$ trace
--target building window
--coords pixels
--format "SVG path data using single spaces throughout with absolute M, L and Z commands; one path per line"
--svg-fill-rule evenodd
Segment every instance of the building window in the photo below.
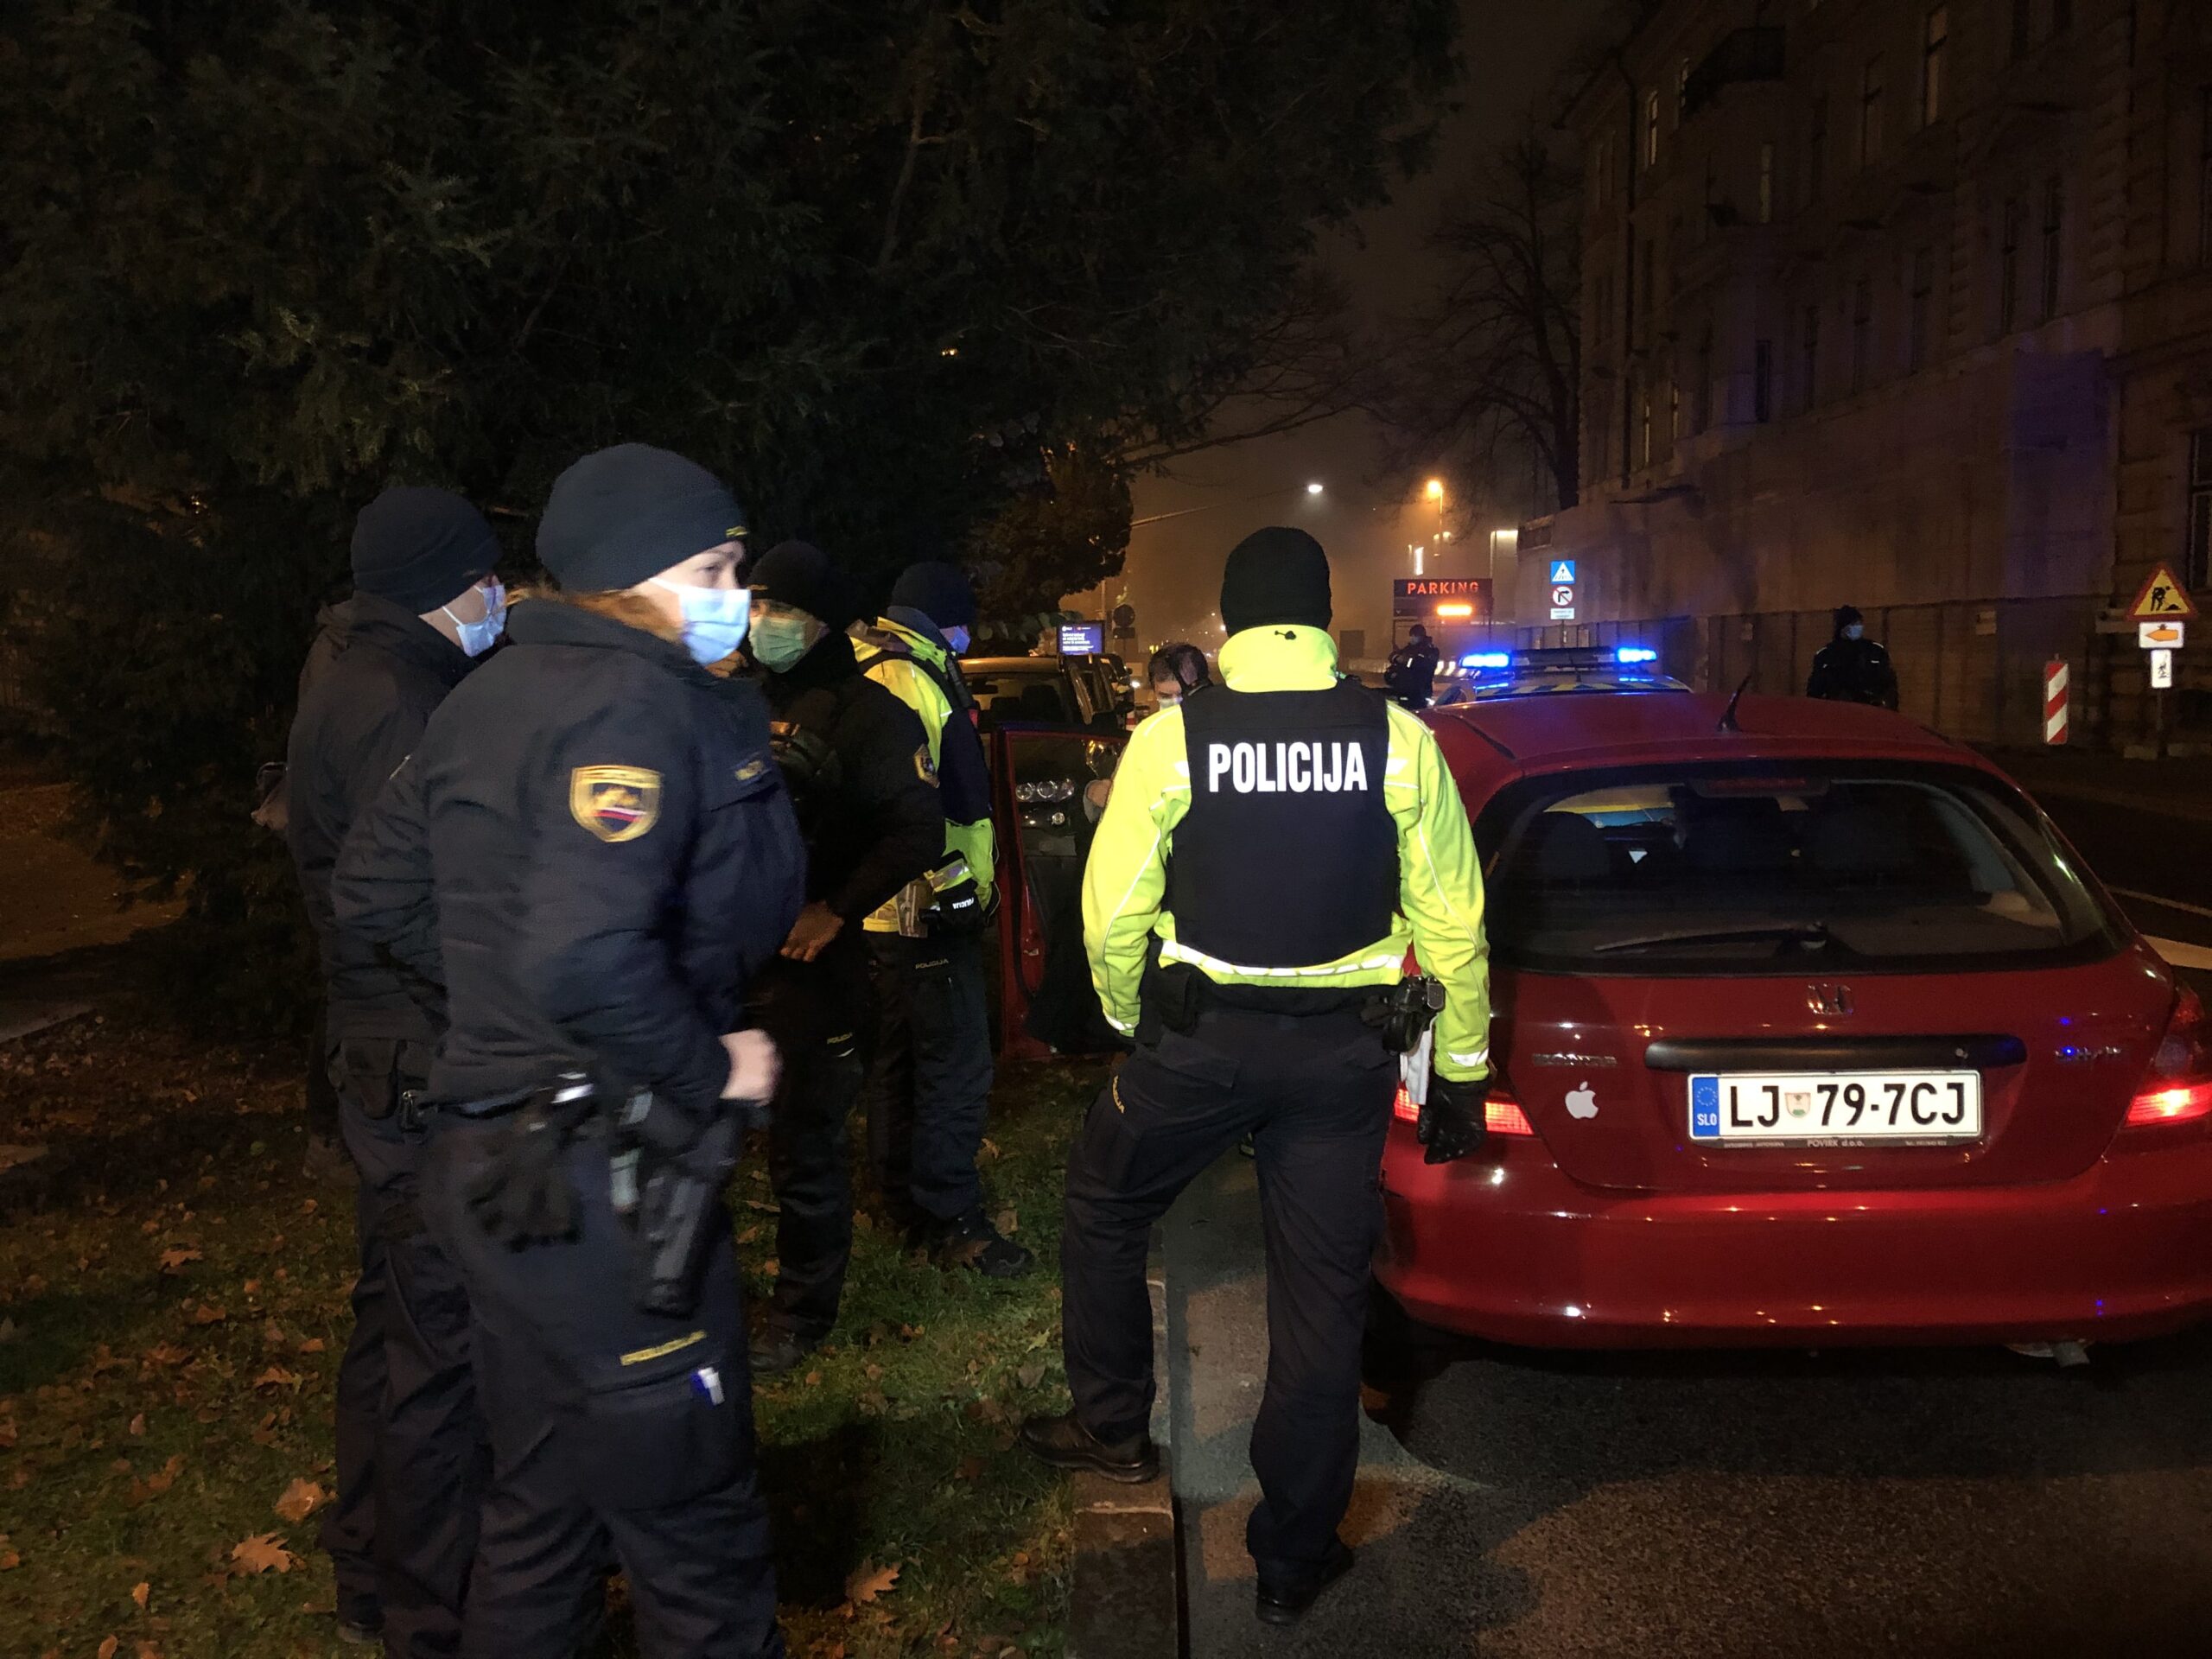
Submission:
M 2202 428 L 2191 435 L 2190 454 L 2187 536 L 2184 578 L 2191 590 L 2201 590 L 2212 586 L 2212 428 Z
M 1686 57 L 1678 60 L 1675 86 L 1675 118 L 1678 128 L 1686 117 L 1687 85 L 1690 72 L 1690 63 Z
M 1921 92 L 1921 117 L 1923 125 L 1933 125 L 1942 118 L 1944 108 L 1945 67 L 1948 42 L 1948 5 L 1937 5 L 1927 14 L 1923 29 L 1923 50 Z
M 1648 238 L 1643 243 L 1641 261 L 1642 282 L 1638 308 L 1641 315 L 1648 320 L 1654 308 L 1658 276 L 1656 256 L 1656 241 Z
M 1931 248 L 1923 247 L 1913 251 L 1910 266 L 1908 341 L 1909 368 L 1916 372 L 1926 366 L 1929 358 L 1933 287 L 1933 253 Z
M 1648 387 L 1639 390 L 1637 418 L 1639 423 L 1637 466 L 1647 467 L 1651 463 L 1653 421 L 1652 396 Z
M 2031 46 L 2031 0 L 2012 0 L 2010 41 L 2011 56 L 2015 61 L 2026 56 Z
M 1885 98 L 1884 65 L 1878 54 L 1868 60 L 1862 72 L 1859 119 L 1859 163 L 1864 168 L 1880 156 L 1883 137 L 1883 108 Z
M 2212 264 L 2212 86 L 2200 92 L 2199 232 L 2199 258 L 2201 263 Z
M 1862 275 L 1853 288 L 1852 325 L 1852 390 L 1854 394 L 1864 390 L 1871 375 L 1873 306 L 1872 277 Z
M 1712 388 L 1713 367 L 1714 340 L 1713 327 L 1708 324 L 1701 334 L 1696 357 L 1696 375 L 1693 388 L 1693 431 L 1702 434 L 1710 426 L 1712 416 Z
M 1643 165 L 1647 168 L 1655 165 L 1658 157 L 1660 137 L 1660 93 L 1655 89 L 1647 93 L 1645 101 Z
M 2058 314 L 2063 252 L 2063 178 L 2055 175 L 2045 181 L 2043 201 L 2039 318 L 2045 321 Z
M 2016 324 L 2018 296 L 2018 254 L 2024 214 L 2020 202 L 2016 199 L 2005 201 L 2002 210 L 1999 251 L 1997 334 L 2001 336 L 2012 333 Z
M 1773 351 L 1771 340 L 1761 339 L 1755 341 L 1753 383 L 1753 416 L 1756 422 L 1768 423 L 1772 417 Z
M 1678 367 L 1670 374 L 1669 390 L 1669 435 L 1671 444 L 1683 436 L 1683 408 L 1680 372 Z
M 1776 147 L 1771 142 L 1762 145 L 1759 151 L 1757 193 L 1757 221 L 1763 226 L 1772 221 L 1774 201 L 1774 181 L 1776 160 Z
M 1805 157 L 1804 201 L 1808 207 L 1821 200 L 1826 168 L 1828 118 L 1828 99 L 1824 93 L 1814 99 Z
M 1802 404 L 1808 410 L 1816 404 L 1818 397 L 1818 374 L 1820 344 L 1820 308 L 1816 303 L 1806 306 L 1803 312 L 1801 338 L 1801 383 Z

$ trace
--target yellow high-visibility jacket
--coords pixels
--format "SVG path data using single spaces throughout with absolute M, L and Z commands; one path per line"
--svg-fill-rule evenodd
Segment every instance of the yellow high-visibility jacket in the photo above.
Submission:
M 855 653 L 865 674 L 887 688 L 918 715 L 926 736 L 929 762 L 944 784 L 946 855 L 962 857 L 986 902 L 995 884 L 995 829 L 991 815 L 988 779 L 978 752 L 972 764 L 946 765 L 944 753 L 947 723 L 956 718 L 965 723 L 968 715 L 956 710 L 938 681 L 915 662 L 875 649 L 864 639 L 855 639 Z M 944 671 L 948 653 L 933 640 L 893 620 L 880 618 L 872 626 L 897 639 L 916 658 Z M 898 931 L 896 899 L 869 917 L 865 925 L 871 931 Z M 954 741 L 979 745 L 975 733 L 956 734 Z
M 1395 984 L 1409 944 L 1425 971 L 1443 982 L 1448 998 L 1436 1025 L 1434 1068 L 1444 1077 L 1467 1082 L 1488 1077 L 1490 1007 L 1482 876 L 1467 813 L 1432 732 L 1414 715 L 1394 703 L 1389 707 L 1385 801 L 1396 828 L 1400 878 L 1399 910 L 1389 935 L 1331 963 L 1296 968 L 1294 982 L 1303 988 Z M 1084 940 L 1092 976 L 1108 1020 L 1126 1034 L 1138 1021 L 1140 982 L 1152 937 L 1158 936 L 1164 962 L 1189 962 L 1217 984 L 1284 984 L 1292 971 L 1271 963 L 1226 963 L 1177 944 L 1174 915 L 1162 906 L 1174 831 L 1190 805 L 1191 786 L 1182 712 L 1171 708 L 1149 717 L 1132 734 L 1086 864 L 1084 889 Z M 1218 655 L 1226 685 L 1238 693 L 1325 690 L 1337 681 L 1335 642 L 1317 628 L 1269 626 L 1231 635 Z

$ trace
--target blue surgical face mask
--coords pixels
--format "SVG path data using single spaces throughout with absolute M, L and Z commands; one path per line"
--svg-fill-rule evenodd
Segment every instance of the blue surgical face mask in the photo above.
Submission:
M 1846 638 L 1854 641 L 1864 638 L 1865 631 L 1864 625 L 1855 623 L 1847 626 L 1843 632 Z
M 655 576 L 652 582 L 677 594 L 683 621 L 683 639 L 687 650 L 702 665 L 717 663 L 735 652 L 746 639 L 750 617 L 751 591 L 743 588 L 709 588 L 673 583 Z
M 482 588 L 486 613 L 480 621 L 466 622 L 454 616 L 448 606 L 440 607 L 454 625 L 459 646 L 472 659 L 487 652 L 503 633 L 507 607 L 505 587 L 495 582 Z
M 970 630 L 965 626 L 955 626 L 940 630 L 955 656 L 965 654 L 971 642 Z

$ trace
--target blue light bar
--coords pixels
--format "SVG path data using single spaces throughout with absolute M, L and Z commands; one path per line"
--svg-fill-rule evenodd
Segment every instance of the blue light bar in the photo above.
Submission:
M 1623 664 L 1656 663 L 1659 658 L 1656 649 L 1639 646 L 1621 646 L 1617 649 L 1615 655 L 1617 662 Z
M 1511 653 L 1505 652 L 1480 652 L 1465 654 L 1460 660 L 1463 667 L 1472 669 L 1500 669 L 1510 667 L 1513 660 Z

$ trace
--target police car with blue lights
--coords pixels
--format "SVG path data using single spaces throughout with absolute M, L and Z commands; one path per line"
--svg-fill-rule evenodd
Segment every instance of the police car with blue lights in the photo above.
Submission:
M 1686 693 L 1689 688 L 1659 671 L 1657 650 L 1636 644 L 1599 647 L 1583 646 L 1473 650 L 1459 656 L 1448 683 L 1440 686 L 1433 707 L 1513 698 L 1578 693 Z

